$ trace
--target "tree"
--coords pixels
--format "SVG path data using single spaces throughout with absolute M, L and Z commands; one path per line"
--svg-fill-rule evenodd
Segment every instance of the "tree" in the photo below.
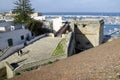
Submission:
M 25 24 L 25 27 L 31 31 L 35 36 L 37 36 L 46 32 L 47 30 L 42 28 L 43 24 L 43 22 L 42 21 L 38 21 L 33 19 L 32 20 L 30 16 L 33 12 L 35 10 L 31 8 L 31 5 L 29 0 L 19 0 L 14 3 L 16 6 L 15 5 L 15 9 L 13 9 L 13 13 L 17 14 L 16 15 L 14 18 L 14 23 L 17 24 Z
M 32 8 L 29 0 L 19 0 L 14 3 L 16 6 L 15 5 L 15 9 L 13 9 L 13 11 L 16 15 L 14 18 L 14 23 L 17 24 L 27 24 L 31 19 L 30 14 L 32 14 L 34 9 Z
M 36 20 L 32 19 L 26 26 L 26 28 L 30 30 L 35 36 L 37 36 L 41 34 L 42 34 L 42 30 L 43 22 L 41 21 Z
M 26 28 L 30 30 L 35 36 L 37 36 L 41 34 L 50 33 L 52 31 L 48 28 L 46 27 L 42 27 L 44 26 L 44 22 L 37 20 L 32 19 L 26 26 Z

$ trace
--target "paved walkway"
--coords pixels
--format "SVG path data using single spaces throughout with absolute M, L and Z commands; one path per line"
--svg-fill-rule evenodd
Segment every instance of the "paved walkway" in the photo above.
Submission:
M 20 63 L 18 64 L 20 65 L 24 63 L 38 60 L 43 60 L 51 57 L 51 53 L 54 51 L 58 44 L 61 40 L 61 38 L 55 38 L 49 37 L 45 37 L 31 44 L 23 49 L 22 48 L 23 53 L 20 57 L 20 54 L 19 56 L 17 52 L 14 54 L 10 56 L 6 59 L 0 62 L 0 68 L 4 66 L 4 62 L 6 61 L 10 63 L 16 62 Z
M 23 44 L 20 44 L 9 48 L 5 50 L 1 56 L 0 57 L 0 61 L 4 60 L 5 59 L 13 54 L 17 51 L 25 47 L 25 46 L 24 42 Z M 44 34 L 39 36 L 38 36 L 33 39 L 29 41 L 26 41 L 26 45 L 28 45 L 46 36 L 46 34 Z

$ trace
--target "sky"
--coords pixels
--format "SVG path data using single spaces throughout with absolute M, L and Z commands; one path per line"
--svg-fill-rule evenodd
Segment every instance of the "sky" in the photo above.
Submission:
M 36 12 L 120 12 L 120 0 L 30 0 L 33 8 L 34 8 Z M 17 0 L 0 0 L 1 1 L 0 4 L 0 12 L 5 12 L 9 11 L 15 7 L 15 5 L 13 3 Z

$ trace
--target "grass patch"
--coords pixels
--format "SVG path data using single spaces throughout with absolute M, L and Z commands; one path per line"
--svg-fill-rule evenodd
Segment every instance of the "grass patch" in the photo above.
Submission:
M 54 62 L 50 61 L 49 60 L 48 64 L 52 64 Z
M 66 39 L 65 38 L 61 40 L 56 48 L 52 54 L 52 56 L 55 56 L 60 54 L 64 54 L 65 52 Z

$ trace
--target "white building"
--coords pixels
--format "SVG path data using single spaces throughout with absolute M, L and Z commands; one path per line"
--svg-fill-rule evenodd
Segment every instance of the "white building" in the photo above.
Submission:
M 23 43 L 27 41 L 28 40 L 32 39 L 32 35 L 30 31 L 23 28 L 22 27 L 24 26 L 20 25 L 17 25 L 15 26 L 8 24 L 10 22 L 6 22 L 6 25 L 5 23 L 1 23 L 0 26 L 0 50 L 10 47 Z
M 38 12 L 35 12 L 29 16 L 33 17 L 31 18 L 41 16 L 42 14 Z
M 32 18 L 36 20 L 41 20 L 41 21 L 45 20 L 45 16 L 42 16 L 42 14 L 37 12 L 34 13 L 30 15 L 31 17 Z
M 52 20 L 53 22 L 53 30 L 57 32 L 63 25 L 62 22 L 62 17 L 57 17 L 59 18 L 56 18 Z
M 41 20 L 41 21 L 45 20 L 45 16 L 37 16 L 35 17 L 31 17 L 36 20 Z

